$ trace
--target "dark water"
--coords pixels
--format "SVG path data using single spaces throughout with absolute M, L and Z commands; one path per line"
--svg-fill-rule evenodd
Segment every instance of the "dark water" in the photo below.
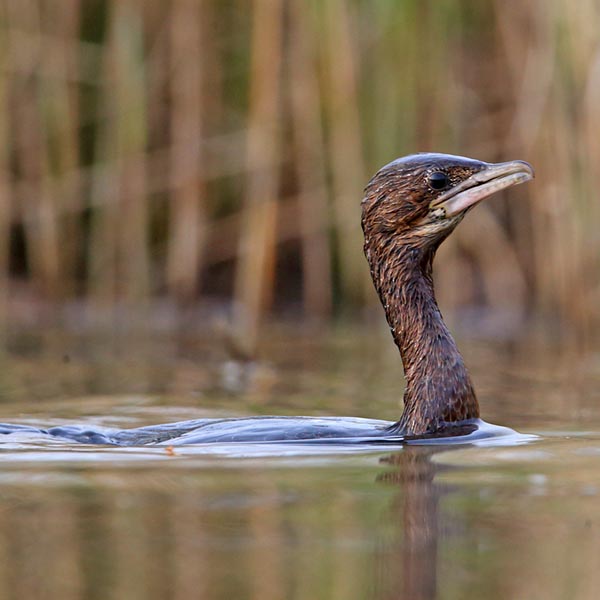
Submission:
M 341 598 L 528 598 L 598 598 L 600 579 L 600 352 L 529 340 L 517 342 L 463 341 L 459 342 L 475 379 L 485 419 L 538 437 L 459 447 L 366 448 L 234 445 L 122 448 L 84 446 L 30 436 L 7 437 L 0 446 L 0 598 L 186 598 Z M 395 420 L 403 387 L 398 358 L 384 332 L 345 330 L 322 332 L 275 327 L 265 338 L 261 363 L 247 366 L 229 360 L 214 336 L 73 336 L 53 333 L 13 336 L 2 360 L 0 382 L 1 420 L 43 426 L 74 424 L 120 428 L 211 416 L 275 414 L 350 415 Z

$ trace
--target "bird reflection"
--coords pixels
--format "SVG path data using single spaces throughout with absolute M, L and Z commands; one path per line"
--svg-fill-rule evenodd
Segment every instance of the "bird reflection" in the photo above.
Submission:
M 428 600 L 436 597 L 437 585 L 438 539 L 440 530 L 439 523 L 439 501 L 446 489 L 435 481 L 436 474 L 443 468 L 431 461 L 431 456 L 441 449 L 408 446 L 402 452 L 384 457 L 381 462 L 393 466 L 394 470 L 383 473 L 376 480 L 387 484 L 401 487 L 392 507 L 393 518 L 402 523 L 402 540 L 398 540 L 392 552 L 389 548 L 382 548 L 383 558 L 377 561 L 383 571 L 377 579 L 388 589 L 384 590 L 380 597 L 407 600 Z M 390 581 L 391 573 L 398 573 L 393 578 L 399 577 L 397 581 Z

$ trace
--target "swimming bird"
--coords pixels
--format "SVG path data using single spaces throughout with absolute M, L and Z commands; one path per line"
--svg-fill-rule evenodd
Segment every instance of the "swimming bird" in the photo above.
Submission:
M 374 285 L 382 303 L 393 338 L 401 354 L 406 382 L 403 413 L 400 419 L 391 429 L 403 435 L 421 435 L 435 432 L 452 424 L 479 418 L 479 406 L 471 379 L 456 344 L 443 320 L 435 298 L 432 275 L 433 259 L 438 248 L 474 206 L 494 193 L 533 178 L 533 168 L 523 160 L 492 164 L 453 155 L 426 153 L 400 158 L 383 167 L 368 183 L 362 203 L 362 226 L 365 238 L 364 247 Z
M 435 252 L 470 210 L 484 199 L 497 192 L 532 179 L 534 175 L 532 167 L 522 160 L 493 164 L 459 156 L 433 153 L 420 153 L 397 159 L 380 169 L 367 185 L 362 203 L 362 222 L 365 255 L 394 340 L 400 352 L 406 381 L 403 412 L 398 422 L 346 417 L 255 417 L 224 419 L 204 419 L 125 430 L 93 430 L 75 427 L 58 427 L 44 431 L 52 435 L 83 442 L 134 445 L 167 442 L 171 445 L 207 443 L 304 441 L 349 443 L 359 441 L 392 441 L 466 435 L 501 435 L 508 430 L 491 426 L 480 420 L 479 406 L 472 382 L 462 357 L 443 319 L 434 295 L 432 268 Z M 0 425 L 0 433 L 11 433 L 11 425 Z

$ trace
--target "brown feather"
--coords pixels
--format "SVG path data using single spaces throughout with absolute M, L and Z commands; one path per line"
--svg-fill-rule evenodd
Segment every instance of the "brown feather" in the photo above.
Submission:
M 432 275 L 432 264 L 437 248 L 462 219 L 463 214 L 449 219 L 437 220 L 430 214 L 430 205 L 441 192 L 432 189 L 427 183 L 431 172 L 442 171 L 447 175 L 452 185 L 456 185 L 485 167 L 487 163 L 443 155 L 415 155 L 391 163 L 379 171 L 368 184 L 362 204 L 362 225 L 365 237 L 364 248 L 375 287 L 382 303 L 394 340 L 400 351 L 406 380 L 403 415 L 393 428 L 394 432 L 409 435 L 435 432 L 446 424 L 479 417 L 479 406 L 471 379 L 456 345 L 443 320 L 434 295 Z

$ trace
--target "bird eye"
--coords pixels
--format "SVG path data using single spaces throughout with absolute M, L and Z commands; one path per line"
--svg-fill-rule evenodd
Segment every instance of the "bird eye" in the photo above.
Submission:
M 435 172 L 430 175 L 429 179 L 429 183 L 431 187 L 435 190 L 441 190 L 447 187 L 449 183 L 448 177 L 445 173 L 441 172 Z

